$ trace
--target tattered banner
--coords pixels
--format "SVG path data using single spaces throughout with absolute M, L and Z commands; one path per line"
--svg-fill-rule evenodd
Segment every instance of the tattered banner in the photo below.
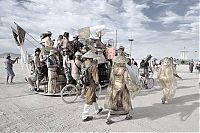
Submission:
M 17 31 L 12 27 L 11 27 L 13 35 L 14 38 L 17 45 L 20 46 L 20 43 L 19 43 Z
M 19 38 L 19 41 L 21 45 L 24 43 L 25 38 L 25 34 L 26 34 L 25 30 L 21 28 L 21 27 L 17 25 L 18 34 Z

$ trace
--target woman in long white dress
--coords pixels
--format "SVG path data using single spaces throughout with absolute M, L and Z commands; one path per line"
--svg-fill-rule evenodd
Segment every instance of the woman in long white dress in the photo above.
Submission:
M 160 86 L 163 92 L 163 95 L 162 100 L 161 98 L 163 104 L 167 101 L 169 103 L 171 102 L 175 94 L 177 87 L 176 77 L 180 78 L 180 79 L 182 78 L 177 75 L 175 67 L 174 67 L 172 58 L 170 58 L 166 57 L 161 64 L 158 74 L 158 78 Z

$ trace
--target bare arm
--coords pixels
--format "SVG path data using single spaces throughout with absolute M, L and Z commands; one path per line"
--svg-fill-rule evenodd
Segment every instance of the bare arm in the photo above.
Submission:
M 18 56 L 15 60 L 11 60 L 12 64 L 14 64 L 19 58 Z
M 173 75 L 178 78 L 182 80 L 183 80 L 179 75 L 174 73 Z

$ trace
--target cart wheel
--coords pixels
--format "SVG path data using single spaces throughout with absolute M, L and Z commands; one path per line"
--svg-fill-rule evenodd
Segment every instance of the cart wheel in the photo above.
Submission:
M 75 100 L 76 102 L 76 100 L 78 97 L 78 93 L 79 93 L 77 88 L 75 88 L 77 87 L 72 84 L 69 84 L 65 86 L 61 91 L 61 97 L 64 102 L 68 104 L 71 103 L 73 103 Z
M 148 78 L 147 81 L 147 85 L 148 89 L 151 89 L 154 85 L 154 79 L 152 78 Z

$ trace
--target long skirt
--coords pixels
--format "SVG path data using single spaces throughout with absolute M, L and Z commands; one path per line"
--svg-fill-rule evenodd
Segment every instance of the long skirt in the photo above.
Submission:
M 109 85 L 107 90 L 107 94 L 105 99 L 104 108 L 108 109 L 112 111 L 121 111 L 121 112 L 123 111 L 127 113 L 132 109 L 131 100 L 130 95 L 128 90 L 125 85 L 124 87 L 126 88 L 122 89 L 115 89 L 115 87 L 110 85 Z
M 163 96 L 167 102 L 171 102 L 171 100 L 172 100 L 174 96 L 176 91 L 177 85 L 176 81 L 171 80 L 164 78 L 160 79 L 159 78 L 161 89 L 162 87 L 163 92 Z

